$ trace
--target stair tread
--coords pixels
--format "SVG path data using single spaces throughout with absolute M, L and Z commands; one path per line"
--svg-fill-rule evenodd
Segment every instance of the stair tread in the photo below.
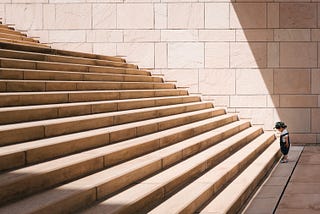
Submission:
M 234 180 L 216 197 L 203 209 L 202 209 L 200 213 L 211 213 L 213 212 L 219 214 L 227 213 L 232 206 L 241 196 L 254 181 L 259 174 L 263 172 L 270 161 L 279 151 L 279 146 L 277 140 L 276 140 L 252 163 Z M 228 198 L 228 200 L 225 199 Z
M 216 183 L 225 176 L 229 176 L 230 178 L 229 172 L 234 169 L 239 168 L 239 163 L 246 158 L 249 154 L 253 154 L 257 151 L 254 151 L 266 142 L 265 141 L 275 135 L 272 133 L 265 133 L 257 138 L 234 154 L 212 169 L 210 170 L 174 195 L 154 209 L 149 213 L 163 213 L 164 211 L 169 212 L 179 212 L 189 208 L 187 207 L 199 197 L 204 194 L 208 191 L 209 196 L 213 196 L 214 190 L 218 187 L 215 187 Z M 205 186 L 200 186 L 203 188 L 198 188 L 202 183 Z M 187 194 L 191 191 L 194 194 Z
M 184 107 L 197 105 L 206 104 L 210 104 L 210 102 L 196 102 L 192 103 L 185 103 L 167 106 L 160 106 L 148 108 L 138 109 L 129 110 L 114 112 L 101 113 L 89 115 L 84 115 L 72 117 L 62 118 L 52 119 L 40 121 L 36 121 L 20 123 L 16 124 L 1 125 L 0 127 L 0 131 L 15 129 L 19 129 L 28 127 L 37 126 L 46 126 L 54 124 L 66 123 L 70 122 L 81 121 L 91 119 L 95 119 L 103 117 L 114 117 L 120 115 L 124 115 L 132 113 L 139 113 L 149 111 L 155 111 L 165 109 L 169 109 L 177 107 Z
M 146 166 L 152 163 L 158 162 L 162 159 L 169 156 L 173 153 L 177 153 L 177 149 L 171 151 L 170 146 L 160 150 L 156 151 L 118 165 L 104 170 L 75 181 L 45 192 L 48 194 L 54 194 L 54 192 L 62 189 L 66 189 L 70 188 L 73 189 L 86 190 L 104 185 L 108 181 L 110 181 L 129 173 L 144 166 Z M 191 145 L 195 144 L 199 141 L 203 140 L 203 137 L 196 136 L 193 140 L 189 139 L 179 142 L 180 148 L 181 151 Z M 31 200 L 41 200 L 41 196 L 43 193 L 39 194 L 31 197 L 12 205 L 14 206 L 17 205 L 22 204 Z M 39 167 L 39 170 L 48 170 L 48 167 Z M 210 133 L 212 135 L 216 135 L 218 134 L 217 130 Z M 62 199 L 64 199 L 64 195 L 56 195 Z M 32 173 L 30 172 L 24 171 L 20 174 Z M 207 133 L 205 133 L 207 137 L 211 136 Z M 184 143 L 189 141 L 189 145 Z M 60 161 L 65 164 L 66 161 Z M 33 171 L 32 174 L 38 174 Z M 172 146 L 176 147 L 177 143 Z M 220 129 L 222 133 L 224 131 Z M 77 160 L 77 158 L 72 158 Z M 18 172 L 14 174 L 19 174 Z M 81 186 L 81 188 L 77 187 Z

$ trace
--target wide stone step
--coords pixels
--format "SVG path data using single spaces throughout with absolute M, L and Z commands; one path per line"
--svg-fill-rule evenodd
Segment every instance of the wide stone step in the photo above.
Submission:
M 134 140 L 129 140 L 130 145 L 134 142 L 140 143 L 156 138 L 165 137 L 161 144 L 164 145 L 164 140 L 171 140 L 166 144 L 175 142 L 180 139 L 212 129 L 222 124 L 232 122 L 238 118 L 234 115 L 221 115 L 225 112 L 221 109 L 215 109 L 214 113 L 207 110 L 202 110 L 194 112 L 180 114 L 176 116 L 169 116 L 156 119 L 146 120 L 145 123 L 139 122 L 130 123 L 130 124 L 114 126 L 109 128 L 104 128 L 78 133 L 45 139 L 7 146 L 1 147 L 0 156 L 0 170 L 5 170 L 25 166 L 63 156 L 93 148 L 110 144 L 124 140 L 135 138 Z M 144 148 L 144 149 L 129 153 L 123 154 L 117 158 L 131 157 L 149 147 Z M 126 142 L 115 145 L 115 150 L 123 144 L 127 147 Z M 197 117 L 202 118 L 202 122 Z M 173 130 L 166 131 L 168 128 Z M 116 159 L 113 158 L 114 164 Z M 136 127 L 140 125 L 143 127 Z M 177 128 L 171 128 L 178 126 Z M 147 134 L 149 136 L 143 136 Z
M 3 68 L 15 68 L 26 69 L 49 70 L 68 71 L 83 72 L 106 73 L 124 74 L 139 75 L 144 75 L 151 76 L 151 73 L 148 71 L 131 68 L 125 68 L 109 66 L 104 66 L 88 65 L 68 63 L 54 62 L 49 62 L 29 60 L 16 59 L 0 58 L 1 66 Z
M 0 41 L 0 48 L 3 49 L 32 52 L 38 53 L 42 53 L 51 54 L 69 56 L 86 58 L 112 61 L 121 62 L 127 62 L 123 59 L 119 57 L 106 56 L 102 55 L 94 54 L 80 52 L 70 51 L 65 50 L 53 49 L 47 46 L 45 47 L 39 47 L 31 45 L 25 44 L 17 44 L 11 43 L 7 41 Z M 17 34 L 21 34 L 20 32 L 14 31 L 16 35 Z M 0 31 L 1 33 L 1 28 Z
M 267 148 L 274 142 L 275 138 L 274 133 L 265 133 L 257 138 L 237 152 L 228 158 L 215 167 L 210 170 L 187 186 L 169 198 L 154 209 L 149 212 L 152 213 L 181 213 L 179 212 L 188 213 L 194 213 L 219 191 L 226 183 L 231 182 L 233 177 L 235 177 L 238 173 L 242 171 L 263 151 Z
M 98 200 L 105 196 L 113 193 L 128 185 L 157 171 L 168 167 L 168 164 L 182 161 L 182 157 L 179 154 L 187 152 L 187 157 L 196 152 L 195 145 L 202 144 L 203 146 L 200 151 L 209 146 L 202 137 L 197 136 L 192 140 L 182 141 L 173 145 L 123 163 L 91 175 L 38 195 L 36 195 L 21 201 L 3 208 L 0 212 L 4 211 L 7 209 L 14 211 L 20 206 L 27 202 L 33 204 L 26 210 L 19 210 L 23 213 L 28 213 L 36 211 L 45 212 L 46 209 L 52 209 L 53 204 L 55 204 L 55 209 L 50 211 L 54 212 L 60 210 L 60 212 L 67 212 L 74 211 L 74 203 L 78 204 L 77 209 L 86 204 L 92 204 L 97 198 Z M 220 139 L 224 139 L 223 132 L 224 131 L 212 133 L 217 143 Z M 103 159 L 97 157 L 95 167 L 99 167 L 103 168 Z M 61 190 L 70 188 L 73 190 L 65 194 L 58 194 Z M 45 195 L 49 200 L 43 203 L 39 203 L 42 199 L 41 195 Z M 84 200 L 81 196 L 85 194 L 88 195 L 94 194 L 94 198 L 88 197 Z M 36 176 L 40 173 L 31 173 L 26 171 L 22 174 L 31 174 Z M 35 176 L 32 180 L 35 185 L 39 186 L 39 181 L 35 182 Z M 74 157 L 68 163 L 73 160 L 75 166 L 78 161 Z M 67 170 L 71 173 L 77 173 L 73 170 Z M 55 180 L 59 180 L 59 176 L 54 176 Z M 45 171 L 51 170 L 47 166 Z M 68 201 L 74 201 L 70 203 L 64 203 Z M 39 170 L 44 169 L 42 166 Z M 35 190 L 36 186 L 31 189 Z M 64 165 L 67 161 L 63 161 Z M 49 185 L 48 183 L 43 185 Z M 18 190 L 20 188 L 14 188 Z
M 215 130 L 213 130 L 198 136 L 202 142 L 199 147 L 209 148 L 207 150 L 200 152 L 198 148 L 198 154 L 197 154 L 190 158 L 187 151 L 177 157 L 182 156 L 182 159 L 187 159 L 173 166 L 162 172 L 155 175 L 112 197 L 87 210 L 85 213 L 142 213 L 142 211 L 149 207 L 162 202 L 166 197 L 185 185 L 226 158 L 253 139 L 260 135 L 263 131 L 261 129 L 254 127 L 243 127 L 240 129 L 229 132 L 227 127 L 228 126 Z M 228 132 L 226 136 L 231 138 L 219 138 L 219 132 L 224 130 Z M 192 138 L 187 141 L 192 144 Z M 227 125 L 232 127 L 233 124 Z
M 246 203 L 247 200 L 251 195 L 259 184 L 270 170 L 275 163 L 280 158 L 281 154 L 279 150 L 279 145 L 277 141 L 276 141 L 267 149 L 251 164 L 234 180 L 216 197 L 203 209 L 202 209 L 200 213 L 203 214 L 218 213 L 216 214 L 233 213 L 238 213 L 243 207 Z
M 96 73 L 92 72 L 89 73 L 79 72 L 56 71 L 42 70 L 22 69 L 4 68 L 0 68 L 0 79 L 5 79 L 28 80 L 53 80 L 76 81 L 107 81 L 130 82 L 163 82 L 163 77 L 153 76 L 136 75 L 120 74 Z
M 78 64 L 91 65 L 106 66 L 117 67 L 132 68 L 137 69 L 138 67 L 137 65 L 121 62 L 104 60 L 94 59 L 79 57 L 66 56 L 49 54 L 39 53 L 20 51 L 10 50 L 4 49 L 0 49 L 0 57 L 3 58 L 12 58 L 16 59 L 33 60 L 37 61 L 58 62 L 67 63 Z M 30 41 L 34 41 L 31 39 L 26 37 L 22 37 L 22 41 L 23 40 Z M 8 38 L 18 38 L 20 37 L 9 35 Z M 0 34 L 0 39 L 1 37 L 1 32 Z
M 183 89 L 158 89 L 156 90 L 124 90 L 116 91 L 118 90 L 92 91 L 74 91 L 52 92 L 34 92 L 4 93 L 0 93 L 0 107 L 17 106 L 34 105 L 49 104 L 62 103 L 85 102 L 93 101 L 110 100 L 122 100 L 126 99 L 147 98 L 155 97 L 174 96 L 181 96 L 188 95 L 188 91 Z
M 96 81 L 55 81 L 47 80 L 48 81 L 41 80 L 0 80 L 0 92 L 35 92 L 58 91 L 76 91 L 99 90 L 124 90 L 147 89 L 174 89 L 176 88 L 175 84 L 169 83 L 140 82 L 118 82 Z
M 13 39 L 17 40 L 21 40 L 26 41 L 39 43 L 39 41 L 37 40 L 35 40 L 31 38 L 25 37 L 27 36 L 15 34 L 3 33 L 0 31 L 0 38 Z
M 132 122 L 167 116 L 182 113 L 205 109 L 209 109 L 213 107 L 211 102 L 195 102 L 197 103 L 175 104 L 177 105 L 154 107 L 141 109 L 112 112 L 72 117 L 54 119 L 39 121 L 5 125 L 0 126 L 0 136 L 1 140 L 0 145 L 7 145 L 27 141 L 51 137 L 83 131 L 122 124 Z
M 39 120 L 58 118 L 83 115 L 126 110 L 160 106 L 194 102 L 199 102 L 201 101 L 200 97 L 196 96 L 173 96 L 171 97 L 161 97 L 147 98 L 135 99 L 123 100 L 101 101 L 90 102 L 68 103 L 45 105 L 26 106 L 12 107 L 4 107 L 0 108 L 0 125 L 8 124 L 12 123 L 25 122 Z

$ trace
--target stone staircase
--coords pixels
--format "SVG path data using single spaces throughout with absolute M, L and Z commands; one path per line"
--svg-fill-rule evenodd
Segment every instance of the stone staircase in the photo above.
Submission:
M 6 25 L 0 24 L 0 190 L 0 213 L 70 213 L 74 212 L 91 213 L 232 213 L 239 212 L 268 172 L 280 157 L 278 144 L 273 133 L 264 132 L 261 128 L 251 126 L 250 121 L 240 120 L 237 115 L 228 113 L 222 108 L 215 108 L 211 102 L 203 102 L 199 96 L 189 95 L 186 89 L 177 89 L 173 83 L 164 82 L 163 78 L 154 76 L 121 58 L 53 49 L 21 33 Z

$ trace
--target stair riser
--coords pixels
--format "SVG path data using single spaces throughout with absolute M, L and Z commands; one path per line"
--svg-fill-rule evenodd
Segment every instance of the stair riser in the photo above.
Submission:
M 165 99 L 159 100 L 155 99 L 151 100 L 132 101 L 122 102 L 111 102 L 87 104 L 70 106 L 55 107 L 49 108 L 42 108 L 19 110 L 8 111 L 2 112 L 0 110 L 0 125 L 22 122 L 50 119 L 66 117 L 86 115 L 90 114 L 110 112 L 128 110 L 142 108 L 170 105 L 185 103 L 197 102 L 201 101 L 199 97 L 186 97 L 184 98 Z
M 234 204 L 230 208 L 227 212 L 229 214 L 235 213 L 239 213 L 241 209 L 245 208 L 244 207 L 247 203 L 247 201 L 254 192 L 259 184 L 265 179 L 265 177 L 273 167 L 280 158 L 281 157 L 281 153 L 279 150 L 279 152 L 275 154 L 273 158 L 269 160 L 268 164 L 265 167 L 261 172 L 250 185 L 246 190 Z
M 132 122 L 155 118 L 163 116 L 167 116 L 175 114 L 188 112 L 198 110 L 212 108 L 212 103 L 199 103 L 201 104 L 188 105 L 190 106 L 175 107 L 158 110 L 152 110 L 134 113 L 130 113 L 121 115 L 100 117 L 101 118 L 96 117 L 88 119 L 81 120 L 62 123 L 52 124 L 41 124 L 26 128 L 13 129 L 0 131 L 0 139 L 4 139 L 0 144 L 1 145 L 7 145 L 27 141 L 39 139 L 46 137 L 52 137 L 67 134 L 95 129 L 117 125 Z
M 85 72 L 106 73 L 125 74 L 142 75 L 146 75 L 150 76 L 150 72 L 145 71 L 141 70 L 125 68 L 105 67 L 91 66 L 75 64 L 61 63 L 46 62 L 42 62 L 26 60 L 20 60 L 1 58 L 1 67 L 4 68 L 13 68 L 28 69 L 51 70 L 66 71 Z
M 37 94 L 11 95 L 0 94 L 0 107 L 16 106 L 35 105 L 46 104 L 65 103 L 94 101 L 111 100 L 118 100 L 140 98 L 162 97 L 167 96 L 180 96 L 188 95 L 188 92 L 185 90 L 167 90 L 155 91 L 149 90 L 151 91 L 134 91 L 114 92 L 110 91 L 106 92 L 93 92 L 87 93 L 89 92 L 77 93 L 71 93 L 65 92 L 67 93 Z
M 74 91 L 97 90 L 128 90 L 151 89 L 174 89 L 176 85 L 168 83 L 135 83 L 129 82 L 125 83 L 103 82 L 60 82 L 45 82 L 41 81 L 37 82 L 25 82 L 21 81 L 17 82 L 11 81 L 2 81 L 0 84 L 0 92 L 39 92 L 62 91 Z
M 50 80 L 73 81 L 106 81 L 129 82 L 163 82 L 162 78 L 158 77 L 147 76 L 137 75 L 122 75 L 100 74 L 91 74 L 71 72 L 47 71 L 41 71 L 21 70 L 15 69 L 17 70 L 10 69 L 6 70 L 1 68 L 0 73 L 0 79 L 5 79 L 28 80 Z
M 234 177 L 246 168 L 258 155 L 262 152 L 274 141 L 274 137 L 272 136 L 261 146 L 258 148 L 252 153 L 248 154 L 243 161 L 239 162 L 239 164 L 232 169 L 226 174 L 219 179 L 207 192 L 205 192 L 198 198 L 182 210 L 179 212 L 184 213 L 193 213 L 195 212 L 201 207 L 215 194 L 227 183 L 231 181 Z
M 17 31 L 11 30 L 13 29 L 5 28 L 1 28 L 0 31 L 2 33 L 15 35 L 22 36 L 26 36 L 26 35 L 21 33 Z

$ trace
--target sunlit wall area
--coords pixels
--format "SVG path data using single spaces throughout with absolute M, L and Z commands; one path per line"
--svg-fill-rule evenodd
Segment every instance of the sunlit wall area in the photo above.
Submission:
M 5 23 L 14 24 L 19 30 L 28 30 L 29 35 L 40 37 L 41 42 L 52 43 L 52 47 L 105 54 L 126 56 L 129 62 L 135 63 L 144 68 L 153 68 L 155 73 L 163 73 L 168 80 L 178 80 L 178 85 L 189 86 L 190 93 L 201 93 L 205 99 L 214 101 L 216 106 L 227 106 L 230 111 L 239 112 L 242 118 L 252 118 L 253 124 L 262 124 L 266 130 L 272 130 L 275 121 L 282 120 L 288 124 L 294 142 L 303 143 L 320 143 L 320 72 L 319 68 L 320 46 L 320 3 L 314 2 L 290 0 L 277 1 L 253 0 L 230 1 L 224 0 L 98 0 L 0 0 L 0 15 Z

